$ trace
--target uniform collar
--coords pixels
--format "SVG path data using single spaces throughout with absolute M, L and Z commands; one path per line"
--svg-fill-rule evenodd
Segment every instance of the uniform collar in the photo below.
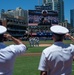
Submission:
M 0 42 L 0 49 L 2 49 L 6 47 L 6 45 L 2 42 Z
M 60 41 L 61 42 L 54 42 L 55 45 L 60 45 L 64 44 L 64 43 Z

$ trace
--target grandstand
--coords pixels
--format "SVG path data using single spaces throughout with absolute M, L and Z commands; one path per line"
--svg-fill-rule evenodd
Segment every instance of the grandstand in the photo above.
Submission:
M 53 25 L 58 24 L 59 20 L 58 19 L 58 13 L 55 11 L 41 10 L 29 10 L 28 13 L 28 29 L 30 34 L 28 35 L 31 36 L 37 36 L 41 38 L 42 37 L 47 37 L 45 38 L 49 37 L 49 40 L 52 35 L 52 33 L 50 31 L 50 26 Z

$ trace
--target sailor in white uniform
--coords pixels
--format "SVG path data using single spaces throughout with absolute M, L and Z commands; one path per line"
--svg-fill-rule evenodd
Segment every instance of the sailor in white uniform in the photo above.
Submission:
M 70 39 L 74 41 L 74 39 L 68 32 L 70 31 L 68 29 L 62 26 L 58 25 L 53 25 L 55 26 L 51 26 L 50 29 L 52 31 L 53 35 L 52 37 L 54 41 L 54 45 L 53 43 L 52 46 L 45 48 L 42 53 L 39 65 L 38 70 L 40 70 L 40 75 L 71 75 L 72 69 L 72 64 L 74 53 L 74 45 L 72 44 L 67 44 L 63 43 L 63 40 L 65 36 L 70 38 Z
M 22 43 L 23 42 L 15 38 L 9 34 L 3 34 L 7 31 L 6 27 L 0 25 L 0 75 L 13 75 L 14 62 L 15 60 L 16 56 L 26 51 L 26 46 Z M 6 39 L 11 39 L 15 44 L 14 46 L 14 44 L 7 46 L 3 43 L 3 37 L 8 38 Z

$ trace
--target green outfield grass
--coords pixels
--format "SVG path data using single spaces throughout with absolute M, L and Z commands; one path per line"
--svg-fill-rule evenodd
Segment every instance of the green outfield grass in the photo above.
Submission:
M 40 58 L 40 55 L 36 55 L 38 56 L 18 56 L 16 59 L 14 66 L 14 74 L 12 75 L 39 75 L 38 67 Z M 42 51 L 45 47 L 31 47 L 29 46 L 29 42 L 27 41 L 23 41 L 23 43 L 25 43 L 28 48 L 29 49 L 25 52 L 28 53 L 41 53 Z M 40 41 L 40 43 L 51 43 L 52 45 L 53 41 L 51 40 L 49 41 Z M 68 43 L 73 43 L 73 42 L 69 40 L 66 40 L 63 42 Z M 5 42 L 7 45 L 12 44 L 14 43 L 11 41 L 9 42 Z M 73 68 L 72 75 L 74 75 L 74 65 L 72 66 Z
M 14 70 L 14 74 L 12 75 L 39 75 L 38 66 L 39 61 L 40 57 L 41 56 L 20 56 L 18 57 L 17 58 L 15 64 Z
M 39 63 L 38 65 L 40 58 L 40 56 L 28 56 L 22 57 L 24 56 L 21 56 L 17 57 L 14 67 L 14 74 L 12 75 L 39 75 L 40 71 L 38 71 L 38 67 Z M 74 75 L 74 70 L 73 72 L 72 70 L 72 75 Z M 74 65 L 71 67 L 73 67 L 73 71 L 74 69 Z

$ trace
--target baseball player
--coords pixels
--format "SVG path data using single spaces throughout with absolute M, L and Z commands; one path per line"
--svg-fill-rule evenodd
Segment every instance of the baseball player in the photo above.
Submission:
M 6 27 L 0 25 L 0 75 L 13 75 L 13 72 L 14 64 L 16 56 L 17 56 L 26 51 L 26 47 L 23 43 L 23 42 L 18 39 L 14 37 L 9 34 L 3 34 L 7 31 Z M 10 39 L 16 44 L 14 44 L 7 46 L 3 43 L 4 38 L 8 39 L 9 41 Z
M 30 47 L 34 47 L 34 39 L 35 41 L 34 37 L 30 37 L 29 39 Z
M 65 36 L 70 38 L 70 39 L 74 41 L 74 38 L 69 34 L 67 33 L 70 31 L 66 28 L 62 26 L 58 25 L 53 25 L 55 26 L 51 26 L 50 29 L 51 30 L 53 34 L 52 37 L 54 41 L 54 44 L 51 44 L 53 45 L 44 49 L 41 56 L 39 65 L 38 70 L 40 70 L 40 75 L 71 75 L 72 69 L 72 64 L 74 53 L 74 45 L 72 44 L 65 44 L 63 41 L 63 40 Z
M 35 37 L 35 46 L 39 46 L 39 38 L 37 37 Z

